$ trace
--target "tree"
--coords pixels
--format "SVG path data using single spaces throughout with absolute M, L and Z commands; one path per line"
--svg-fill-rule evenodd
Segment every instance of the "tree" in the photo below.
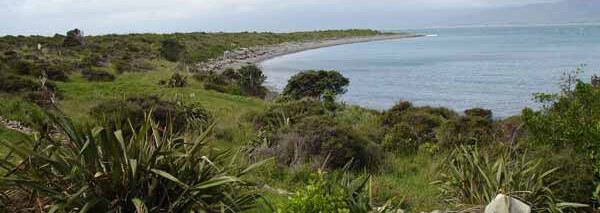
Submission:
M 326 71 L 322 70 L 318 71 L 311 70 L 309 71 L 305 71 L 292 76 L 283 92 L 283 95 L 288 96 L 294 99 L 301 99 L 306 97 L 320 99 L 328 89 L 333 95 L 339 95 L 347 92 L 347 86 L 349 83 L 349 79 L 343 76 L 338 71 Z
M 73 47 L 85 45 L 85 40 L 83 36 L 83 32 L 78 29 L 75 29 L 67 32 L 67 36 L 65 37 L 63 42 L 63 46 L 68 47 Z
M 179 41 L 174 38 L 170 38 L 163 40 L 161 43 L 161 47 L 160 51 L 162 56 L 166 59 L 170 61 L 175 62 L 181 59 L 183 54 L 185 50 L 185 45 L 181 44 Z
M 262 70 L 255 65 L 247 65 L 238 70 L 239 78 L 239 85 L 245 95 L 264 97 L 266 93 L 267 89 L 262 85 L 265 81 L 267 77 L 263 74 Z

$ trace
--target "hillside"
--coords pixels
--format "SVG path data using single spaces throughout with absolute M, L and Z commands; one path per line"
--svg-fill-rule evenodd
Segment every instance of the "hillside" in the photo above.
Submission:
M 198 69 L 196 65 L 221 56 L 227 51 L 292 42 L 309 42 L 383 34 L 372 30 L 321 31 L 293 33 L 196 33 L 83 36 L 80 30 L 72 30 L 65 36 L 43 37 L 37 36 L 1 37 L 0 42 L 3 51 L 0 62 L 0 117 L 32 127 L 32 134 L 21 134 L 0 126 L 0 212 L 56 211 L 61 212 L 283 212 L 292 213 L 319 212 L 380 213 L 465 210 L 478 213 L 501 192 L 525 201 L 536 212 L 555 212 L 577 210 L 592 212 L 597 201 L 597 144 L 600 134 L 596 126 L 600 120 L 598 78 L 591 83 L 571 82 L 562 94 L 538 94 L 538 100 L 549 104 L 539 112 L 524 108 L 523 115 L 497 121 L 489 109 L 474 108 L 461 112 L 442 107 L 416 106 L 402 100 L 386 111 L 371 110 L 336 101 L 337 96 L 345 93 L 351 81 L 336 71 L 315 70 L 301 72 L 290 79 L 286 88 L 280 95 L 271 94 L 263 84 L 266 78 L 258 66 L 248 65 L 221 71 Z M 583 205 L 566 204 L 562 201 L 579 202 Z

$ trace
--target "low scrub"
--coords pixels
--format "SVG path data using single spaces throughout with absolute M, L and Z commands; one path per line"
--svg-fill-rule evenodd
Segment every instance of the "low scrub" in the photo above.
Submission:
M 341 168 L 348 164 L 355 168 L 364 168 L 375 169 L 378 165 L 382 153 L 378 146 L 372 143 L 345 126 L 339 125 L 332 116 L 316 116 L 306 117 L 288 128 L 284 128 L 276 133 L 273 139 L 274 149 L 279 162 L 287 165 L 298 166 L 307 163 L 317 166 L 328 168 Z
M 70 121 L 64 118 L 53 117 L 54 124 L 65 136 L 64 140 L 54 141 L 52 136 L 41 133 L 46 137 L 25 136 L 19 143 L 2 141 L 2 145 L 9 147 L 20 159 L 26 159 L 17 164 L 0 160 L 0 167 L 10 169 L 11 175 L 0 178 L 0 188 L 4 190 L 4 194 L 25 194 L 25 196 L 12 196 L 8 198 L 10 204 L 20 204 L 35 201 L 40 211 L 49 212 L 136 212 L 140 213 L 185 212 L 242 212 L 256 207 L 256 202 L 261 196 L 252 192 L 242 177 L 263 162 L 243 168 L 231 163 L 236 161 L 229 152 L 212 149 L 207 145 L 208 131 L 198 134 L 189 134 L 184 137 L 161 131 L 157 124 L 148 119 L 131 136 L 125 136 L 122 131 L 108 126 L 92 128 L 79 128 L 72 125 Z M 32 199 L 17 200 L 28 197 Z
M 86 80 L 91 81 L 102 81 L 106 82 L 107 81 L 111 81 L 115 80 L 115 76 L 107 71 L 91 68 L 83 71 L 82 70 L 82 75 Z
M 296 122 L 305 117 L 323 115 L 327 113 L 321 102 L 312 100 L 301 100 L 299 101 L 293 101 L 285 102 L 270 106 L 267 110 L 261 112 L 248 115 L 248 119 L 253 123 L 257 129 L 262 129 L 274 131 L 279 129 L 279 128 L 288 126 Z
M 152 118 L 162 126 L 170 126 L 176 131 L 184 131 L 192 127 L 207 126 L 212 120 L 212 116 L 201 106 L 197 104 L 185 105 L 161 100 L 154 96 L 134 96 L 124 100 L 110 100 L 96 106 L 90 111 L 92 116 L 99 121 L 118 126 L 127 126 L 130 122 L 134 127 L 138 127 L 144 120 L 146 114 L 150 114 Z

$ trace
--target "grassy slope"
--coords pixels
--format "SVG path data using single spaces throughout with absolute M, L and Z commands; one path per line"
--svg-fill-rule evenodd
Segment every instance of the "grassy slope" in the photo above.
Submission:
M 227 137 L 216 137 L 218 146 L 226 148 L 237 147 L 251 139 L 256 134 L 252 131 L 251 126 L 242 116 L 251 111 L 263 110 L 272 103 L 255 98 L 238 96 L 203 90 L 201 84 L 189 78 L 189 85 L 184 88 L 170 88 L 159 85 L 157 81 L 169 78 L 174 72 L 176 64 L 162 60 L 151 60 L 156 67 L 153 71 L 120 74 L 114 82 L 89 82 L 82 78 L 79 73 L 73 74 L 68 82 L 56 82 L 60 91 L 64 94 L 64 99 L 60 100 L 58 106 L 77 123 L 82 124 L 91 121 L 88 114 L 90 109 L 97 104 L 105 100 L 125 97 L 138 94 L 156 95 L 164 99 L 177 99 L 186 102 L 199 102 L 217 117 L 216 135 L 226 135 Z M 435 173 L 435 166 L 432 160 L 427 156 L 417 157 L 411 155 L 388 158 L 388 167 L 385 172 L 375 176 L 373 184 L 375 200 L 382 202 L 386 199 L 394 197 L 405 198 L 407 207 L 412 211 L 424 211 L 436 209 L 444 209 L 442 203 L 437 196 L 436 188 L 430 185 Z M 198 56 L 202 61 L 206 57 L 214 57 L 216 52 L 220 52 L 229 48 L 221 45 L 233 41 L 239 42 L 241 46 L 250 46 L 263 44 L 280 43 L 285 41 L 346 36 L 351 34 L 292 34 L 287 37 L 267 34 L 259 35 L 250 33 L 245 36 L 241 34 L 200 34 L 195 36 L 206 36 L 206 40 L 198 41 L 197 45 L 203 49 L 209 48 L 207 55 Z M 252 175 L 251 179 L 256 182 L 292 191 L 304 185 L 305 171 L 296 171 L 289 169 L 276 170 L 274 165 L 269 165 Z M 0 115 L 14 120 L 29 121 L 31 112 L 38 111 L 35 107 L 30 105 L 11 95 L 0 95 Z M 276 206 L 286 201 L 288 197 L 264 190 L 265 196 Z M 0 139 L 9 140 L 14 140 L 15 134 L 8 131 L 0 129 Z M 217 45 L 207 45 L 212 40 L 218 39 Z M 95 40 L 108 39 L 111 37 L 95 37 Z M 186 43 L 198 39 L 186 39 Z M 366 120 L 365 125 L 370 123 Z

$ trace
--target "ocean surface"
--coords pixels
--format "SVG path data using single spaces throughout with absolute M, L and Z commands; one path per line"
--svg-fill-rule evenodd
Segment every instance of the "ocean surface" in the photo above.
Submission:
M 401 100 L 407 100 L 418 106 L 426 105 L 447 107 L 460 111 L 470 108 L 477 107 L 492 109 L 495 117 L 500 118 L 519 114 L 524 107 L 538 108 L 540 106 L 532 100 L 532 94 L 538 92 L 558 92 L 560 80 L 563 73 L 571 71 L 584 64 L 586 65 L 582 77 L 587 81 L 592 74 L 600 74 L 600 25 L 571 25 L 567 26 L 498 27 L 428 29 L 405 29 L 400 31 L 432 35 L 424 37 L 351 44 L 312 50 L 283 56 L 268 60 L 260 64 L 267 77 L 267 84 L 277 90 L 282 90 L 291 76 L 303 70 L 337 70 L 350 79 L 349 91 L 339 98 L 348 103 L 370 108 L 383 110 L 389 108 Z

